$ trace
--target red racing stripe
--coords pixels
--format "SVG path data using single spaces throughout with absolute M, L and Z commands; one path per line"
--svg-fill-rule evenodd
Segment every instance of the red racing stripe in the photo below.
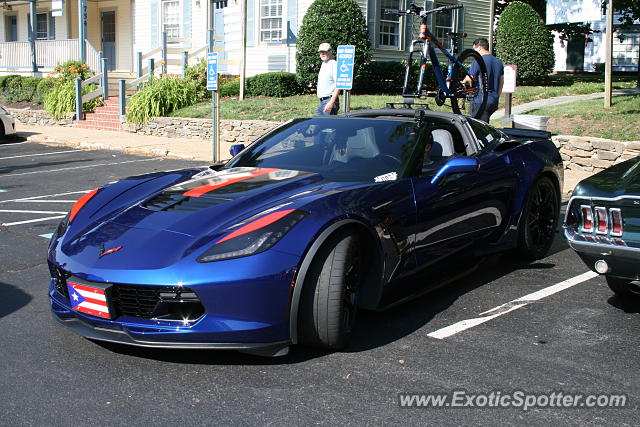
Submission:
M 282 218 L 295 210 L 294 208 L 289 210 L 279 211 L 271 213 L 252 222 L 240 228 L 221 239 L 216 244 L 222 243 L 222 242 L 259 229 L 265 227 L 274 222 Z
M 73 220 L 77 214 L 86 203 L 97 193 L 99 189 L 95 189 L 90 192 L 84 195 L 79 199 L 76 202 L 73 206 L 70 212 L 69 222 L 73 221 Z
M 229 178 L 225 179 L 198 187 L 195 188 L 183 193 L 183 196 L 195 197 L 199 197 L 202 195 L 214 190 L 231 184 L 237 182 L 245 180 L 279 170 L 275 168 L 265 168 L 261 169 L 258 169 L 251 172 L 248 175 L 234 178 Z

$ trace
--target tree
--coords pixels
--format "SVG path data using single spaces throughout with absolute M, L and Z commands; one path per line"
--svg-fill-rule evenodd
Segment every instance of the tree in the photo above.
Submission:
M 530 5 L 515 0 L 505 8 L 499 20 L 496 32 L 496 56 L 505 63 L 516 64 L 518 68 L 518 75 L 521 80 L 530 82 L 547 75 L 553 70 L 554 62 L 553 36 L 542 20 L 540 16 Z
M 354 45 L 356 49 L 356 54 L 354 72 L 355 77 L 359 75 L 365 63 L 368 62 L 370 45 L 365 17 L 355 0 L 315 0 L 308 9 L 303 19 L 298 38 L 296 58 L 298 79 L 305 84 L 315 84 L 321 63 L 318 53 L 318 46 L 325 42 L 330 43 L 335 50 L 338 45 Z

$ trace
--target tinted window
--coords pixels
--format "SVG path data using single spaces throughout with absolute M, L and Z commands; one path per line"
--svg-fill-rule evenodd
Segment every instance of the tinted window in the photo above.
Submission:
M 226 167 L 251 167 L 274 168 L 315 172 L 320 173 L 329 179 L 344 181 L 377 181 L 382 176 L 403 176 L 414 154 L 419 132 L 415 123 L 410 121 L 350 118 L 312 118 L 310 119 L 298 119 L 280 127 L 243 151 L 236 159 L 229 163 Z
M 493 127 L 481 121 L 470 118 L 468 118 L 469 123 L 481 146 L 482 149 L 488 144 L 496 140 L 505 139 L 505 135 Z

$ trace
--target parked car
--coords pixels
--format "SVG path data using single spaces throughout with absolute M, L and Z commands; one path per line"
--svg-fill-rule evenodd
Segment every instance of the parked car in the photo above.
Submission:
M 0 106 L 0 139 L 7 135 L 11 135 L 16 133 L 15 126 L 15 120 L 11 115 L 4 107 Z
M 445 284 L 476 265 L 465 260 L 513 248 L 530 258 L 544 257 L 552 243 L 558 222 L 563 173 L 562 158 L 546 132 L 501 130 L 464 116 L 418 109 L 390 108 L 353 112 L 347 116 L 303 118 L 290 121 L 263 136 L 223 165 L 130 177 L 88 192 L 75 204 L 52 237 L 47 255 L 52 276 L 49 293 L 54 317 L 64 325 L 90 339 L 153 347 L 238 349 L 255 354 L 284 355 L 290 344 L 302 343 L 336 350 L 347 346 L 358 308 L 377 310 Z M 416 272 L 428 273 L 429 281 L 410 280 Z
M 605 276 L 608 284 L 615 294 L 623 298 L 640 300 L 640 286 L 637 281 L 640 280 L 640 158 L 635 158 L 611 167 L 580 182 L 575 189 L 569 203 L 564 225 L 564 234 L 569 244 L 578 254 L 589 268 Z

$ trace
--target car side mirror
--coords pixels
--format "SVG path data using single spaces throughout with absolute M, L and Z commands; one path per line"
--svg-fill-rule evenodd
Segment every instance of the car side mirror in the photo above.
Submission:
M 479 167 L 478 159 L 471 157 L 457 157 L 449 160 L 446 164 L 442 166 L 431 180 L 431 184 L 436 185 L 445 179 L 449 175 L 460 173 L 471 173 L 477 171 Z
M 229 153 L 230 151 L 231 156 L 235 157 L 238 154 L 243 150 L 244 150 L 245 146 L 244 144 L 233 144 L 235 145 L 231 145 L 230 149 Z

